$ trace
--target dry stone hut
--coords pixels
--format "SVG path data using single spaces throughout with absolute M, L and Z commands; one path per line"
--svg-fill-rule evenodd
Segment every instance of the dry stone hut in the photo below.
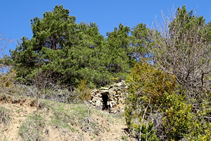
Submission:
M 108 87 L 103 87 L 97 90 L 96 89 L 91 92 L 91 98 L 90 102 L 94 107 L 95 105 L 96 109 L 109 110 L 109 112 L 114 113 L 118 112 L 123 110 L 124 106 L 124 97 L 126 94 L 127 84 L 126 86 L 125 81 L 121 81 L 121 82 L 113 84 Z

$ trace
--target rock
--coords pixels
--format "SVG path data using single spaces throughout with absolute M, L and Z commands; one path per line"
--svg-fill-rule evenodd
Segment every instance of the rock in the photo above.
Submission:
M 101 101 L 99 100 L 96 101 L 96 107 L 95 105 L 96 109 L 100 110 L 101 108 Z
M 116 83 L 115 86 L 117 87 L 121 87 L 122 83 L 120 82 L 121 83 Z
M 100 90 L 101 95 L 102 94 L 107 93 L 109 93 L 109 90 Z
M 98 90 L 110 90 L 108 89 L 110 88 L 102 87 Z
M 99 100 L 96 101 L 96 106 L 101 106 L 101 101 Z
M 116 93 L 117 92 L 113 90 L 109 90 L 109 94 L 115 95 Z
M 90 104 L 91 104 L 97 108 L 95 109 L 104 109 L 115 108 L 115 110 L 111 110 L 111 113 L 115 113 L 121 110 L 118 110 L 118 105 L 123 105 L 124 103 L 124 97 L 126 94 L 127 84 L 126 86 L 125 81 L 121 81 L 121 82 L 113 84 L 108 87 L 103 87 L 97 90 L 96 89 L 91 92 L 91 99 Z
M 110 108 L 110 113 L 117 113 L 117 110 L 114 108 Z

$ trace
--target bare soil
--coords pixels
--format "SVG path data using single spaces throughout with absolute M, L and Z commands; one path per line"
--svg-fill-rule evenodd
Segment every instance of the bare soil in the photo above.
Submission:
M 88 141 L 92 140 L 101 141 L 111 141 L 130 140 L 134 140 L 129 137 L 126 131 L 125 132 L 126 127 L 123 116 L 119 115 L 112 115 L 104 111 L 98 111 L 92 108 L 90 109 L 96 111 L 92 114 L 91 118 L 86 118 L 92 120 L 96 125 L 97 130 L 90 130 L 89 126 L 74 125 L 68 124 L 76 131 L 71 131 L 63 127 L 59 127 L 51 124 L 49 124 L 51 120 L 52 115 L 52 111 L 47 108 L 44 103 L 44 106 L 40 105 L 39 113 L 45 117 L 46 123 L 45 127 L 41 130 L 42 140 L 51 141 Z M 36 114 L 36 104 L 35 99 L 26 97 L 17 97 L 4 94 L 0 94 L 0 107 L 6 107 L 10 112 L 10 121 L 9 125 L 3 125 L 3 123 L 0 123 L 0 140 L 5 141 L 18 141 L 25 140 L 19 135 L 19 130 L 23 122 L 31 115 Z M 78 106 L 75 104 L 62 104 L 61 103 L 62 107 L 67 107 L 67 112 L 71 111 L 71 107 Z M 48 103 L 53 103 L 52 101 L 48 101 Z M 54 103 L 53 106 L 58 105 Z M 88 105 L 83 105 L 86 106 Z

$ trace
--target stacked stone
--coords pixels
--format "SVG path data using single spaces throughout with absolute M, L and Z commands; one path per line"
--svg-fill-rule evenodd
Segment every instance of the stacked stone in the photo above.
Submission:
M 119 105 L 124 105 L 124 98 L 125 92 L 127 88 L 127 87 L 124 81 L 117 83 L 112 85 L 107 88 L 105 87 L 103 87 L 98 90 L 96 90 L 96 89 L 91 92 L 91 99 L 90 103 L 98 109 L 103 109 L 103 106 L 105 106 L 105 98 L 103 101 L 103 96 L 104 98 L 106 97 L 108 98 L 107 101 L 106 105 L 110 108 L 114 108 L 118 106 Z
M 108 93 L 108 88 L 99 88 L 101 89 L 97 90 L 96 89 L 91 92 L 91 99 L 90 103 L 94 106 L 96 106 L 97 110 L 98 109 L 103 106 L 103 100 L 102 95 Z

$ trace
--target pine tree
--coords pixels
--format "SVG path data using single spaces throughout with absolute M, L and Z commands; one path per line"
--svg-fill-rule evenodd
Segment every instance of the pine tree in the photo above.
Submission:
M 141 23 L 137 25 L 132 28 L 133 30 L 131 32 L 132 36 L 131 40 L 131 44 L 133 48 L 133 52 L 132 52 L 131 56 L 135 56 L 138 59 L 140 59 L 140 57 L 145 57 L 149 56 L 149 52 L 147 52 L 146 48 L 147 46 L 151 46 L 152 42 L 152 41 L 149 35 L 148 34 L 150 31 L 150 29 L 146 27 L 146 24 Z
M 75 23 L 76 17 L 72 16 L 69 16 L 69 10 L 63 8 L 63 6 L 56 6 L 52 12 L 46 12 L 43 14 L 43 18 L 40 19 L 36 17 L 31 21 L 31 25 L 33 33 L 33 37 L 30 39 L 23 37 L 21 41 L 15 50 L 11 51 L 12 60 L 14 61 L 15 67 L 17 71 L 17 75 L 19 79 L 27 81 L 34 77 L 37 67 L 38 61 L 40 59 L 41 71 L 48 72 L 48 77 L 56 82 L 61 83 L 68 83 L 75 86 L 83 77 L 86 77 L 88 81 L 93 81 L 93 77 L 98 79 L 94 82 L 96 86 L 100 83 L 99 81 L 103 79 L 101 75 L 102 69 L 106 70 L 105 66 L 94 68 L 95 63 L 105 65 L 97 61 L 101 61 L 100 50 L 104 41 L 104 37 L 99 34 L 99 30 L 94 22 L 87 25 L 83 23 L 79 24 Z M 90 72 L 94 69 L 94 73 Z
M 119 24 L 119 28 L 115 27 L 114 30 L 115 31 L 109 32 L 107 34 L 107 41 L 106 45 L 107 49 L 107 54 L 109 54 L 108 58 L 106 60 L 109 73 L 110 72 L 114 75 L 112 76 L 119 77 L 120 79 L 124 79 L 127 73 L 130 72 L 130 65 L 128 64 L 132 63 L 132 59 L 131 61 L 127 53 L 131 50 L 130 44 L 129 46 L 130 40 L 130 35 L 129 37 L 130 28 L 121 24 Z
M 136 54 L 142 54 L 143 47 L 139 41 L 142 36 L 145 43 L 145 37 L 146 27 L 142 24 L 133 30 L 133 37 L 129 36 L 131 31 L 129 27 L 120 24 L 118 28 L 115 27 L 113 32 L 107 33 L 107 38 L 104 38 L 104 36 L 100 35 L 98 27 L 95 23 L 89 23 L 87 24 L 83 22 L 79 24 L 75 23 L 77 17 L 69 16 L 69 10 L 63 8 L 63 6 L 56 6 L 52 12 L 45 12 L 42 18 L 35 18 L 31 20 L 31 26 L 33 34 L 32 38 L 23 37 L 19 43 L 15 50 L 11 51 L 11 59 L 13 62 L 14 68 L 17 72 L 17 76 L 20 81 L 30 82 L 34 77 L 37 71 L 38 66 L 40 67 L 40 71 L 44 72 L 54 83 L 63 83 L 75 86 L 85 77 L 89 86 L 92 87 L 98 87 L 106 85 L 110 83 L 110 78 L 113 77 L 118 78 L 118 80 L 125 79 L 126 76 L 130 71 L 134 64 L 134 62 L 137 58 Z M 137 32 L 143 32 L 140 38 Z

